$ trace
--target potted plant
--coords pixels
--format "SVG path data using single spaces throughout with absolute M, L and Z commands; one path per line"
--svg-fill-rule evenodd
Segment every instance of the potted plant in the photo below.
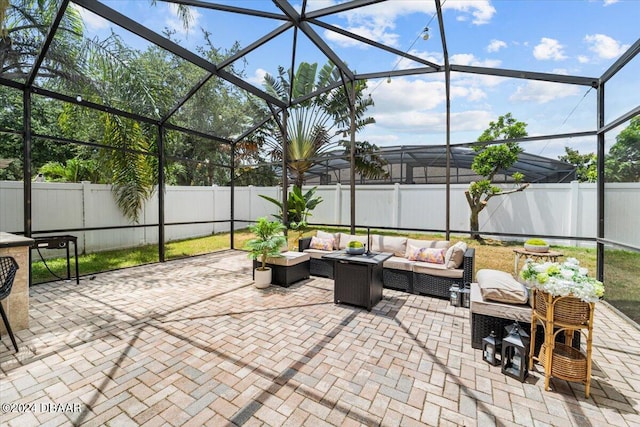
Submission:
M 534 238 L 527 240 L 524 244 L 524 249 L 530 252 L 545 253 L 549 251 L 549 245 L 545 240 L 541 239 Z
M 278 221 L 270 221 L 265 217 L 260 217 L 255 224 L 249 226 L 249 230 L 256 236 L 245 243 L 245 249 L 249 251 L 248 257 L 254 260 L 260 260 L 261 264 L 254 272 L 254 278 L 255 286 L 260 289 L 268 287 L 271 282 L 272 276 L 271 268 L 266 266 L 267 257 L 277 257 L 281 256 L 281 249 L 287 242 L 285 236 L 281 234 L 285 229 L 284 225 Z

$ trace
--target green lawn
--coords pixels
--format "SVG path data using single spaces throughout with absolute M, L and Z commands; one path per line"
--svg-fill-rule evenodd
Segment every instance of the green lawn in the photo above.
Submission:
M 640 323 L 640 286 L 637 279 L 640 275 L 640 253 L 620 250 L 607 250 L 605 260 L 605 299 L 635 321 Z M 158 262 L 157 245 L 148 245 L 140 247 L 88 254 L 79 256 L 80 275 L 84 275 L 133 266 Z M 455 236 L 450 240 L 455 241 L 463 240 L 476 249 L 475 270 L 489 268 L 512 272 L 514 260 L 513 249 L 522 245 L 517 242 L 505 242 L 494 240 L 485 240 L 482 244 L 463 236 Z M 173 259 L 203 254 L 230 248 L 228 232 L 209 236 L 167 243 L 165 249 L 166 259 Z M 596 249 L 561 246 L 555 246 L 551 249 L 564 253 L 564 260 L 568 257 L 577 258 L 582 266 L 588 268 L 591 276 L 596 274 Z M 32 267 L 34 284 L 54 280 L 34 251 L 34 261 Z M 63 257 L 46 261 L 48 265 L 55 274 L 66 278 L 66 261 Z M 251 236 L 247 230 L 235 232 L 235 248 L 240 249 Z M 442 239 L 444 235 L 427 235 L 415 233 L 404 233 L 403 235 L 415 238 L 429 238 Z M 295 232 L 289 236 L 289 247 L 296 247 Z M 309 231 L 304 235 L 313 235 L 315 231 Z M 345 231 L 345 229 L 326 230 L 329 231 Z M 358 234 L 367 233 L 359 230 Z M 395 234 L 385 232 L 381 234 Z

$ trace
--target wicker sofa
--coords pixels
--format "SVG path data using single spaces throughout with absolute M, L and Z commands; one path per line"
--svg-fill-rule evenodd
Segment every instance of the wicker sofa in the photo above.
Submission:
M 383 263 L 383 287 L 444 298 L 449 298 L 449 289 L 452 284 L 472 283 L 475 251 L 461 242 L 451 245 L 449 241 L 425 240 L 410 239 L 398 236 L 385 236 L 372 234 L 367 242 L 367 236 L 351 235 L 344 233 L 329 234 L 318 231 L 317 237 L 326 238 L 333 237 L 335 245 L 331 248 L 319 249 L 311 247 L 312 237 L 299 239 L 299 252 L 310 253 L 310 275 L 333 278 L 333 262 L 321 257 L 333 250 L 340 250 L 345 248 L 349 241 L 357 240 L 367 245 L 374 252 L 386 252 L 394 255 Z M 445 249 L 447 253 L 451 252 L 450 259 L 446 259 L 444 264 L 416 261 L 410 259 L 408 248 L 426 248 Z

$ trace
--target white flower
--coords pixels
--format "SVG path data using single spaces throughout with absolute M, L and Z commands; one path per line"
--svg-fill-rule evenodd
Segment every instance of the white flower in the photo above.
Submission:
M 570 270 L 561 270 L 560 274 L 561 274 L 564 279 L 569 280 L 574 276 L 574 272 Z
M 527 262 L 521 272 L 521 277 L 533 287 L 549 293 L 554 296 L 565 296 L 572 295 L 586 302 L 595 302 L 600 299 L 604 293 L 604 288 L 603 284 L 593 278 L 587 277 L 588 269 L 579 267 L 579 262 L 574 258 L 569 258 L 563 264 L 548 262 L 543 263 Z

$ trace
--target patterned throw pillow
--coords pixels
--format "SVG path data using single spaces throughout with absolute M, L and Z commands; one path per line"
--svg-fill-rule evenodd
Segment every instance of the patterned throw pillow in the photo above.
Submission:
M 334 246 L 334 244 L 333 239 L 325 239 L 319 238 L 315 236 L 311 238 L 310 247 L 310 248 L 328 251 L 332 251 Z
M 446 248 L 422 248 L 416 247 L 412 245 L 407 245 L 407 260 L 427 262 L 438 264 L 444 264 Z

